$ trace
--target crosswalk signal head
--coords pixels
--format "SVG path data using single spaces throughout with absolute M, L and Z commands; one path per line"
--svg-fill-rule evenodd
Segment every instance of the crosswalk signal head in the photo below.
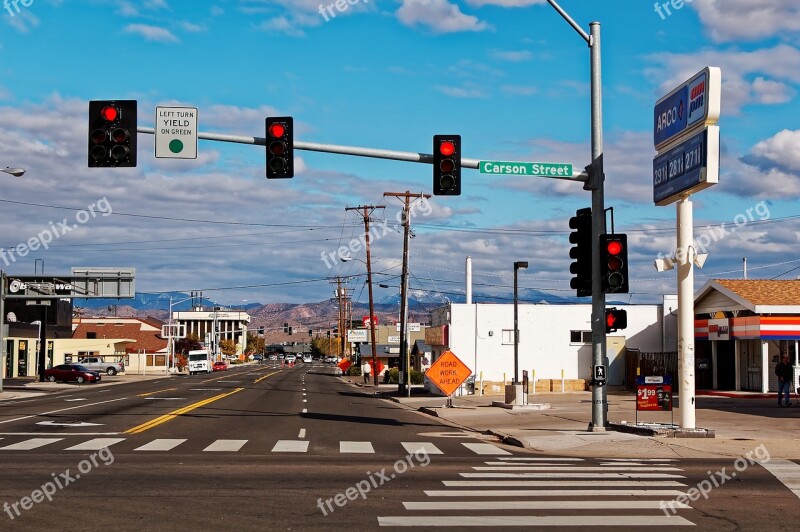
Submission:
M 89 102 L 88 147 L 88 167 L 136 167 L 137 111 L 137 100 L 103 100 Z
M 434 195 L 461 195 L 461 135 L 434 135 L 433 140 L 433 189 Z
M 615 307 L 605 309 L 605 330 L 606 334 L 627 328 L 627 311 L 622 309 L 618 309 Z
M 629 293 L 628 274 L 628 259 L 627 234 L 605 234 L 601 236 L 600 244 L 601 262 L 601 285 L 603 293 Z
M 574 245 L 570 250 L 570 258 L 576 260 L 570 264 L 570 271 L 574 276 L 570 282 L 570 287 L 576 290 L 578 297 L 591 296 L 592 286 L 592 268 L 591 253 L 592 217 L 591 208 L 584 208 L 576 211 L 576 215 L 569 220 L 569 227 L 574 230 L 569 235 L 569 242 Z
M 268 117 L 266 120 L 266 177 L 270 179 L 281 178 L 292 178 L 294 174 L 293 169 L 293 117 Z

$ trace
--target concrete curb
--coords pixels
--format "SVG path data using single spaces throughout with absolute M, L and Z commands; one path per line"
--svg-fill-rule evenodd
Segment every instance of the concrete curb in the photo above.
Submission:
M 671 438 L 715 438 L 715 430 L 700 428 L 692 429 L 684 429 L 668 427 L 653 427 L 639 426 L 620 423 L 609 423 L 607 428 L 614 431 L 648 437 Z

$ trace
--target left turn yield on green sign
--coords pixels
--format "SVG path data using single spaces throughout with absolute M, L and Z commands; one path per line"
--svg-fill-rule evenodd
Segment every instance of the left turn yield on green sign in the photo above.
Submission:
M 155 158 L 197 159 L 198 121 L 198 109 L 191 107 L 165 107 L 157 106 L 155 118 Z

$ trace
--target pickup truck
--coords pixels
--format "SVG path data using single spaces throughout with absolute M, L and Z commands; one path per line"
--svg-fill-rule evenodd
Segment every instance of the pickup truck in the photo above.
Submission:
M 87 369 L 104 373 L 111 376 L 116 375 L 116 374 L 125 370 L 123 362 L 113 362 L 105 361 L 100 357 L 86 357 L 79 360 L 78 363 L 86 367 Z

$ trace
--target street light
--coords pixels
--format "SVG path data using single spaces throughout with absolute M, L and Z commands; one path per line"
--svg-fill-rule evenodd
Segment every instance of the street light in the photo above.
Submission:
M 514 302 L 513 300 L 514 308 L 513 310 L 514 314 L 514 373 L 513 384 L 519 384 L 518 374 L 519 376 L 518 363 L 519 332 L 518 323 L 518 282 L 517 284 L 518 271 L 520 268 L 524 269 L 528 269 L 528 262 L 523 261 L 514 262 L 514 288 Z
M 15 177 L 19 177 L 23 175 L 26 171 L 26 170 L 22 168 L 12 167 L 7 167 L 5 168 L 0 170 L 1 171 L 5 173 L 9 174 Z
M 369 249 L 367 247 L 367 260 L 366 262 L 356 259 L 357 260 L 364 263 L 367 268 L 367 278 L 369 302 L 369 324 L 371 340 L 372 358 L 372 372 L 373 386 L 377 387 L 378 384 L 377 379 L 378 366 L 377 365 L 377 349 L 376 342 L 374 306 L 371 265 Z M 347 262 L 354 259 L 351 257 L 341 257 L 342 262 Z

